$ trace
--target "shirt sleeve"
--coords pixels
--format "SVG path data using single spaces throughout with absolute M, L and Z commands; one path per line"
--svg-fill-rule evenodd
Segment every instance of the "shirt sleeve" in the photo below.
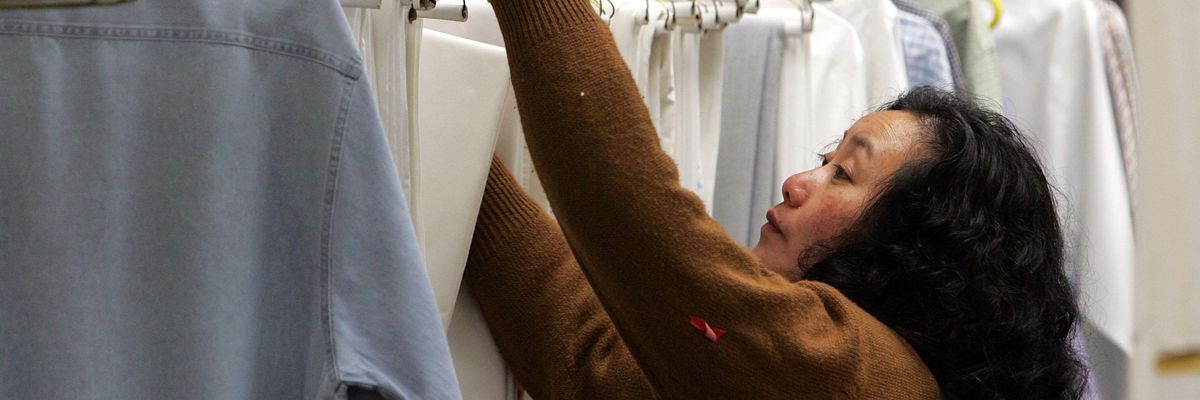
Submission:
M 557 225 L 520 187 L 498 159 L 493 159 L 465 275 L 466 283 L 477 302 L 501 353 L 518 379 L 536 399 L 654 399 L 654 394 L 583 275 Z
M 327 321 L 336 378 L 339 382 L 376 390 L 388 398 L 454 399 L 461 398 L 447 342 L 437 310 L 431 285 L 420 253 L 408 208 L 371 93 L 365 79 L 347 80 L 343 115 L 332 141 L 327 188 L 328 218 L 322 230 L 327 236 L 322 282 L 324 293 L 321 314 Z

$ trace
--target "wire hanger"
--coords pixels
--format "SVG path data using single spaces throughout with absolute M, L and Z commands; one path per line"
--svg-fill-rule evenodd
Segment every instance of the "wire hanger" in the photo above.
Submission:
M 747 0 L 743 6 L 743 13 L 752 14 L 756 14 L 761 7 L 760 0 Z
M 414 7 L 409 7 L 408 18 L 409 23 L 415 22 L 418 18 L 423 19 L 433 19 L 460 22 L 466 22 L 468 18 L 468 8 L 466 0 L 444 0 L 436 3 L 434 7 L 426 9 L 418 9 Z
M 741 19 L 742 13 L 742 7 L 729 0 L 712 0 L 712 5 L 715 15 L 715 21 L 720 28 L 724 28 L 730 24 L 735 23 Z
M 591 0 L 592 4 L 597 10 L 599 16 L 605 24 L 611 25 L 611 21 L 614 16 L 616 11 L 616 7 L 612 0 Z M 604 1 L 608 1 L 609 7 L 607 10 L 604 6 Z
M 663 9 L 663 12 L 661 18 L 663 21 L 659 33 L 671 31 L 674 27 L 675 15 L 674 7 L 668 5 L 667 0 L 655 0 Z
M 381 8 L 381 0 L 339 0 L 340 5 L 345 8 L 366 8 L 377 9 Z
M 700 29 L 701 17 L 700 12 L 695 0 L 685 1 L 667 1 L 673 11 L 671 21 L 673 27 L 680 27 L 689 31 L 696 31 Z
M 23 8 L 41 8 L 98 6 L 112 5 L 134 1 L 132 0 L 0 0 L 0 9 Z
M 615 13 L 616 6 L 614 4 L 612 0 L 591 0 L 592 5 L 597 8 L 600 15 L 603 16 L 608 15 L 610 16 Z M 609 5 L 609 10 L 604 7 L 604 1 L 607 1 Z
M 802 31 L 805 33 L 810 33 L 813 31 L 815 20 L 815 11 L 813 7 L 813 0 L 791 0 L 800 10 L 802 18 Z
M 705 33 L 711 31 L 720 29 L 720 21 L 717 7 L 716 6 L 716 0 L 709 0 L 708 4 L 703 2 L 697 5 L 700 13 L 700 31 Z

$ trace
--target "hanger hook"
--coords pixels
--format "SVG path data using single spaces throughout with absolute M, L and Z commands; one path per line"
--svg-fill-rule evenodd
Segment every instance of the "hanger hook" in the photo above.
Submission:
M 815 20 L 815 10 L 813 4 L 813 0 L 803 0 L 802 2 L 803 6 L 801 10 L 804 18 L 804 24 L 802 28 L 803 32 L 807 33 L 811 33 L 813 31 Z
M 1001 19 L 1004 9 L 1004 4 L 1002 0 L 991 0 L 992 8 L 993 6 L 994 12 L 993 17 L 989 24 L 989 28 L 993 30 L 996 28 Z

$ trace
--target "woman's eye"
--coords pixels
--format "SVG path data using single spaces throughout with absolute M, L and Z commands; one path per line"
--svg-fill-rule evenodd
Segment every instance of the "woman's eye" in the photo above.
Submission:
M 840 165 L 835 165 L 835 174 L 833 178 L 848 181 L 850 181 L 850 178 L 846 170 Z M 820 162 L 820 166 L 823 167 L 830 163 L 829 157 L 829 153 L 819 153 L 818 158 Z
M 835 166 L 836 170 L 835 175 L 835 179 L 839 179 L 847 181 L 850 181 L 850 177 L 846 171 L 842 166 L 838 165 L 839 166 Z

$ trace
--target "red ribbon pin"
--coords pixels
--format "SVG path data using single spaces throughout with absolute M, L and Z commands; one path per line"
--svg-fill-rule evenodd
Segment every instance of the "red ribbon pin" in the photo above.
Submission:
M 718 328 L 712 327 L 707 321 L 700 317 L 696 316 L 690 316 L 690 324 L 699 331 L 703 332 L 705 337 L 715 343 L 719 338 L 725 334 L 725 330 Z

